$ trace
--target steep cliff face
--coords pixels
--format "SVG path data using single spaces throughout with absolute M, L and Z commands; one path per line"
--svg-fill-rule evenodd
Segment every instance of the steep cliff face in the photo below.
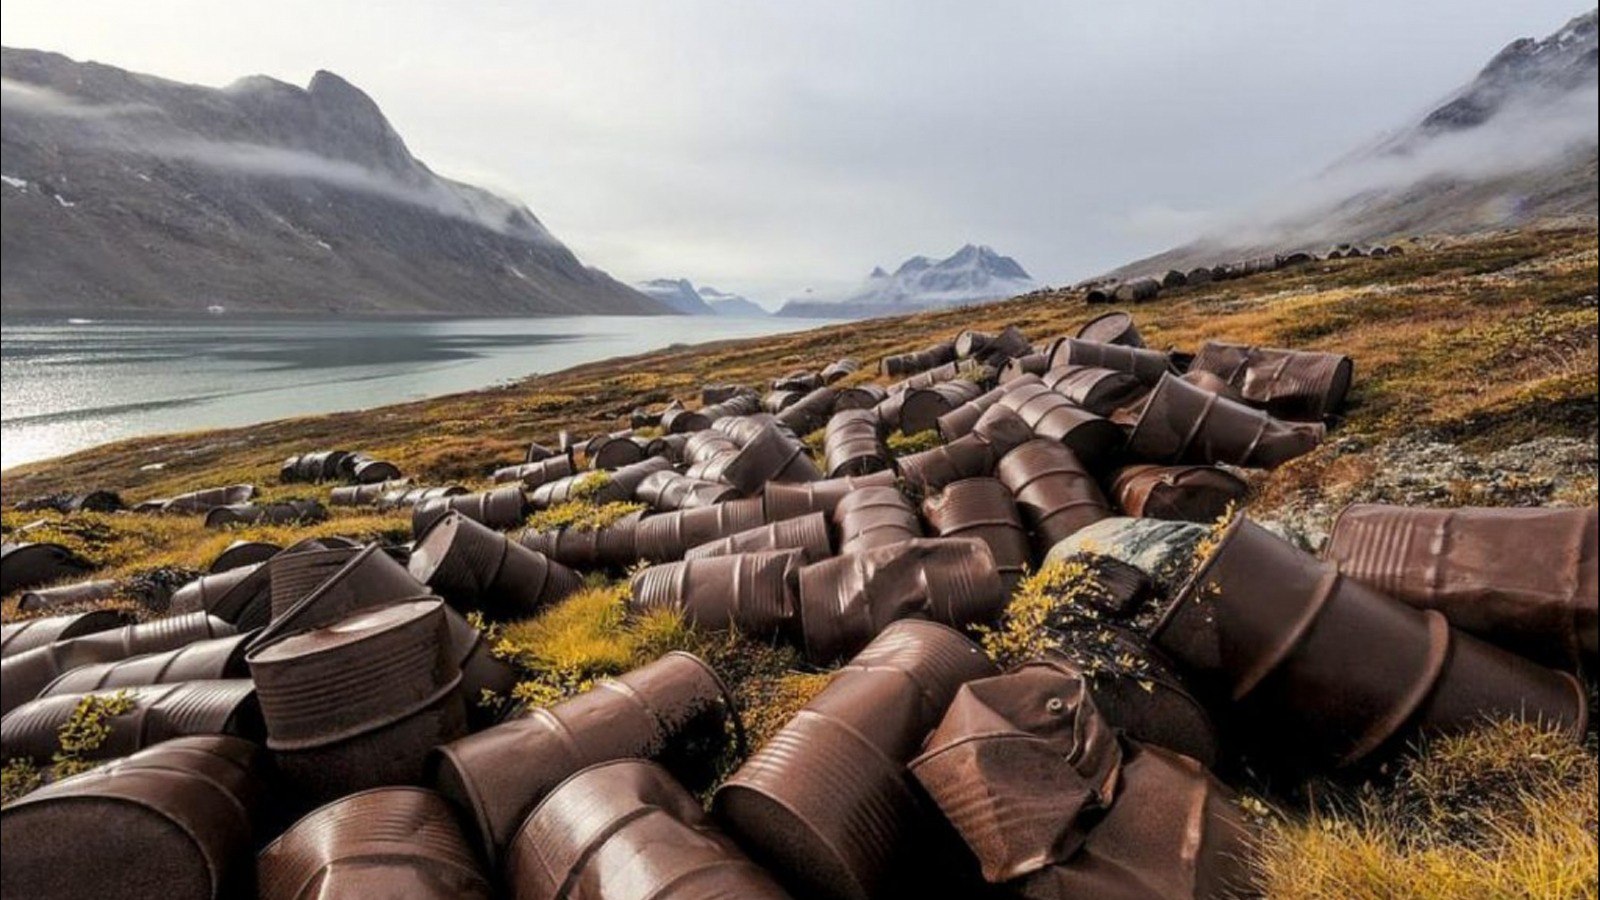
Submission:
M 39 51 L 5 49 L 0 57 L 3 92 L 3 301 L 6 312 L 73 310 L 201 310 L 218 305 L 230 311 L 502 314 L 660 313 L 662 306 L 577 259 L 526 207 L 476 187 L 441 177 L 415 158 L 373 100 L 339 76 L 320 71 L 304 89 L 265 77 L 249 77 L 221 89 L 187 85 Z

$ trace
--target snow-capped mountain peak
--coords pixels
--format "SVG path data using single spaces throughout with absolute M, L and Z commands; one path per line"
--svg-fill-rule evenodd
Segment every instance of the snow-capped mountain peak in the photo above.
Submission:
M 901 314 L 927 308 L 1008 298 L 1033 290 L 1038 286 L 1018 262 L 984 245 L 967 244 L 940 261 L 921 255 L 911 257 L 897 267 L 891 275 L 881 267 L 875 268 L 857 288 L 832 300 L 804 297 L 790 300 L 779 315 L 819 317 L 861 317 Z

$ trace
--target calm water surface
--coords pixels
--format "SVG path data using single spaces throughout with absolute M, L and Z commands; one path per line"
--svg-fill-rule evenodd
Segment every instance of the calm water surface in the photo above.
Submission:
M 805 330 L 825 324 L 817 321 L 753 318 L 584 316 L 534 319 L 332 320 L 245 319 L 232 317 L 192 319 L 55 319 L 7 317 L 0 321 L 0 469 L 134 436 L 244 425 L 285 417 L 359 409 L 483 387 L 592 361 L 687 343 Z

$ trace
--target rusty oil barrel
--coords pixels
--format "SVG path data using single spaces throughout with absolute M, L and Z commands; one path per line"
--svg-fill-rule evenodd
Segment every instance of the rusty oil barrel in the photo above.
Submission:
M 317 500 L 287 500 L 264 504 L 251 503 L 213 507 L 204 514 L 204 525 L 209 528 L 220 528 L 243 525 L 279 525 L 316 523 L 326 520 L 328 514 L 326 508 Z
M 1049 369 L 1049 358 L 1047 354 L 1042 352 L 1033 352 L 1008 360 L 998 373 L 997 380 L 1000 385 L 1004 385 L 1028 376 L 1041 376 Z
M 709 506 L 737 498 L 739 494 L 737 489 L 725 483 L 694 478 L 669 470 L 653 472 L 641 482 L 636 493 L 637 498 L 658 511 L 664 511 Z
M 855 409 L 873 409 L 887 397 L 887 390 L 880 385 L 867 383 L 839 389 L 834 406 L 834 412 Z
M 1014 326 L 1008 325 L 996 334 L 972 330 L 960 332 L 955 342 L 956 355 L 958 359 L 977 359 L 990 364 L 1002 364 L 1007 360 L 1028 354 L 1033 348 L 1021 331 Z
M 815 512 L 749 529 L 690 548 L 684 555 L 684 560 L 689 560 L 774 550 L 798 550 L 804 563 L 816 562 L 833 555 L 832 544 L 827 515 L 821 512 Z
M 1242 505 L 1249 492 L 1248 483 L 1217 466 L 1160 466 L 1139 464 L 1125 467 L 1115 472 L 1111 492 L 1121 510 L 1128 516 L 1205 523 L 1217 521 L 1229 511 Z
M 1002 675 L 970 681 L 960 687 L 939 725 L 928 736 L 924 750 L 906 766 L 978 859 L 984 880 L 998 885 L 1071 860 L 1102 813 L 1112 806 L 1121 774 L 1122 750 L 1114 729 L 1098 712 L 1085 679 L 1075 669 L 1044 663 L 1026 664 Z
M 104 738 L 97 746 L 80 748 L 78 758 L 91 761 L 117 758 L 174 738 L 193 735 L 229 735 L 259 741 L 265 732 L 254 686 L 247 678 L 127 687 L 91 696 L 105 698 L 122 695 L 133 704 L 129 711 L 102 719 Z M 57 694 L 23 703 L 0 720 L 0 755 L 5 758 L 26 757 L 41 765 L 49 764 L 60 749 L 59 730 L 77 715 L 78 708 L 89 701 L 90 694 Z
M 763 498 L 746 498 L 716 505 L 657 514 L 640 520 L 636 529 L 635 548 L 638 558 L 655 562 L 678 561 L 692 547 L 765 524 Z
M 823 512 L 831 519 L 834 510 L 845 495 L 861 487 L 876 486 L 893 486 L 896 482 L 896 473 L 885 470 L 861 476 L 846 476 L 805 483 L 768 485 L 762 494 L 764 521 L 775 522 L 807 515 L 814 512 Z
M 159 511 L 164 513 L 181 514 L 205 513 L 214 507 L 245 504 L 249 502 L 256 496 L 256 487 L 250 484 L 237 484 L 213 488 L 202 489 L 181 494 L 159 501 Z
M 773 390 L 764 395 L 762 399 L 762 408 L 765 413 L 778 414 L 800 400 L 806 392 L 795 390 Z
M 1113 511 L 1094 477 L 1070 449 L 1057 441 L 1035 439 L 1024 444 L 1002 457 L 995 468 L 995 476 L 1013 495 L 1024 520 L 1034 538 L 1034 549 L 1042 553 L 1082 528 L 1113 515 Z
M 1271 418 L 1266 412 L 1238 403 L 1170 375 L 1158 382 L 1128 439 L 1128 454 L 1147 462 L 1167 464 L 1188 463 L 1204 464 L 1223 463 L 1244 467 L 1270 469 L 1313 450 L 1322 441 L 1326 429 L 1319 423 L 1290 423 Z
M 512 483 L 484 492 L 436 497 L 419 502 L 412 507 L 412 537 L 418 540 L 437 522 L 453 513 L 462 516 L 493 530 L 503 530 L 522 524 L 529 511 L 529 501 L 520 483 Z M 544 485 L 538 491 L 550 486 Z
M 796 574 L 802 562 L 797 550 L 774 550 L 663 563 L 645 568 L 632 577 L 628 604 L 631 611 L 672 610 L 680 613 L 687 622 L 711 630 L 734 629 L 745 635 L 761 638 L 792 633 L 798 610 L 794 594 Z
M 709 428 L 712 420 L 699 410 L 691 410 L 680 406 L 666 410 L 662 415 L 660 427 L 671 434 L 690 433 L 701 431 Z
M 833 521 L 838 532 L 840 553 L 848 554 L 874 547 L 897 543 L 922 536 L 922 527 L 915 508 L 898 487 L 888 486 L 863 487 L 847 494 L 834 506 Z
M 1457 628 L 1551 665 L 1574 669 L 1597 654 L 1597 621 L 1600 617 L 1600 553 L 1596 510 L 1563 508 L 1485 508 L 1425 509 L 1360 503 L 1343 509 L 1334 524 L 1323 555 L 1348 577 L 1414 607 L 1439 611 Z
M 1125 737 L 1193 758 L 1210 770 L 1220 758 L 1221 739 L 1205 705 L 1195 697 L 1170 660 L 1139 634 L 1127 628 L 1099 624 L 1094 639 L 1095 657 L 1082 665 L 1066 651 L 1048 651 L 1040 661 L 1083 673 L 1099 713 Z
M 946 341 L 931 345 L 923 350 L 885 357 L 880 360 L 879 369 L 883 375 L 893 378 L 901 378 L 956 361 L 955 341 Z
M 632 437 L 631 432 L 623 432 L 617 434 L 603 435 L 592 438 L 583 445 L 584 456 L 590 469 L 599 470 L 614 470 L 640 462 L 646 458 L 646 447 Z
M 197 641 L 167 651 L 144 654 L 117 661 L 92 663 L 71 667 L 44 687 L 39 696 L 102 693 L 128 687 L 185 682 L 250 678 L 244 656 L 251 633 L 245 633 Z
M 922 505 L 923 515 L 940 537 L 978 539 L 988 546 L 1008 596 L 1020 579 L 1031 558 L 1029 539 L 1012 494 L 1001 482 L 993 478 L 973 478 L 956 481 L 946 485 L 940 493 L 926 498 Z
M 569 568 L 584 571 L 596 569 L 620 569 L 632 566 L 640 558 L 636 548 L 637 531 L 641 516 L 636 512 L 600 528 L 567 527 L 540 531 L 529 529 L 517 533 L 513 539 L 522 546 L 539 553 L 553 561 Z
M 914 867 L 939 868 L 937 859 L 916 853 L 933 814 L 917 797 L 904 768 L 942 716 L 961 684 L 997 673 L 980 648 L 955 630 L 932 622 L 907 620 L 891 624 L 718 789 L 712 801 L 713 814 L 751 855 L 785 883 L 796 897 L 862 900 L 896 895 L 893 886 L 912 879 Z
M 756 414 L 760 412 L 760 396 L 751 390 L 741 387 L 738 393 L 714 404 L 709 404 L 702 407 L 700 412 L 708 422 L 708 427 L 723 418 Z
M 756 496 L 770 482 L 803 482 L 819 480 L 822 476 L 804 445 L 794 437 L 769 424 L 764 427 L 730 459 L 721 472 L 721 479 L 735 487 L 746 496 Z
M 1112 293 L 1112 298 L 1118 302 L 1125 303 L 1132 303 L 1153 301 L 1159 294 L 1161 289 L 1161 283 L 1153 278 L 1145 277 L 1124 282 L 1118 285 Z
M 836 413 L 828 420 L 824 442 L 825 469 L 827 477 L 836 478 L 841 476 L 864 475 L 891 468 L 889 454 L 881 439 L 879 418 L 870 410 L 849 410 Z
M 723 431 L 708 428 L 689 435 L 685 438 L 682 451 L 683 461 L 689 465 L 704 464 L 725 456 L 736 454 L 742 445 Z
M 0 659 L 35 649 L 57 641 L 117 628 L 130 621 L 129 613 L 118 610 L 95 610 L 84 612 L 50 617 L 36 618 L 0 624 Z
M 1002 612 L 1008 598 L 991 551 L 980 541 L 961 538 L 911 539 L 845 555 L 803 567 L 799 573 L 800 619 L 803 649 L 808 659 L 820 665 L 850 655 L 869 643 L 892 622 L 911 617 L 922 617 L 957 627 L 991 620 Z
M 18 611 L 36 612 L 83 603 L 95 603 L 109 598 L 115 594 L 118 588 L 118 581 L 103 579 L 78 582 L 46 588 L 38 588 L 23 592 L 18 599 Z
M 1146 385 L 1153 386 L 1165 375 L 1172 372 L 1172 362 L 1169 354 L 1159 351 L 1113 344 L 1101 343 L 1073 338 L 1060 338 L 1050 344 L 1049 351 L 1051 369 L 1074 365 L 1103 368 L 1130 373 Z
M 266 563 L 270 587 L 270 602 L 273 618 L 277 619 L 343 567 L 361 551 L 353 548 L 335 547 L 336 548 L 279 553 Z
M 468 731 L 461 687 L 463 681 L 444 604 L 435 597 L 369 608 L 324 627 L 290 636 L 250 652 L 246 658 L 260 695 L 269 748 L 273 750 L 278 768 L 303 797 L 317 802 L 374 786 L 421 783 L 425 756 L 434 745 L 460 737 Z
M 94 568 L 89 563 L 62 545 L 46 542 L 6 543 L 0 549 L 0 594 L 8 595 L 15 591 L 38 587 L 85 574 Z
M 1098 469 L 1108 463 L 1117 453 L 1126 439 L 1122 429 L 1108 419 L 1090 412 L 1043 385 L 1017 385 L 1000 398 L 997 405 L 1014 411 L 1028 426 L 1035 436 L 1064 443 L 1082 461 L 1092 469 Z
M 827 386 L 819 386 L 808 392 L 797 401 L 789 405 L 776 415 L 778 421 L 799 435 L 805 435 L 825 425 L 834 411 L 839 392 L 834 388 Z
M 251 857 L 255 813 L 263 794 L 263 762 L 259 748 L 249 741 L 225 736 L 178 737 L 78 776 L 58 781 L 5 806 L 0 818 L 6 838 L 0 849 L 0 895 L 31 900 L 75 900 L 104 897 L 158 900 L 205 897 L 214 900 L 248 895 L 252 881 Z M 93 841 L 93 859 L 85 859 L 85 841 Z
M 653 473 L 671 469 L 672 463 L 663 457 L 650 457 L 608 472 L 588 472 L 545 483 L 534 489 L 528 496 L 529 505 L 535 509 L 546 509 L 569 501 L 584 500 L 597 504 L 631 501 L 642 482 Z M 510 527 L 521 522 L 521 518 L 503 527 Z
M 1082 326 L 1074 336 L 1078 339 L 1098 343 L 1144 348 L 1145 343 L 1136 326 L 1131 314 L 1121 310 L 1105 313 L 1091 320 Z
M 376 506 L 379 511 L 406 510 L 413 510 L 417 505 L 440 498 L 464 495 L 468 493 L 466 489 L 457 485 L 427 487 L 419 486 L 405 487 L 384 493 L 378 500 Z
M 937 428 L 941 417 L 964 404 L 974 400 L 985 392 L 977 383 L 963 379 L 958 379 L 907 391 L 900 412 L 900 430 L 908 434 L 919 433 Z
M 1121 409 L 1133 407 L 1148 394 L 1149 388 L 1130 373 L 1090 366 L 1068 365 L 1045 373 L 1042 377 L 1043 384 L 1073 403 L 1098 415 L 1110 418 Z
M 528 817 L 511 843 L 505 877 L 514 900 L 601 900 L 701 900 L 718 897 L 746 900 L 786 900 L 790 896 L 713 824 L 698 801 L 661 766 L 645 760 L 624 759 L 595 764 L 568 778 L 546 797 Z M 621 872 L 628 872 L 626 887 L 615 884 Z
M 996 405 L 1002 396 L 1013 387 L 1025 384 L 1042 383 L 1038 377 L 1033 375 L 1023 375 L 975 397 L 937 418 L 936 427 L 941 437 L 948 443 L 973 432 L 984 413 Z
M 548 456 L 536 461 L 497 469 L 492 473 L 491 480 L 498 485 L 518 483 L 526 490 L 531 490 L 543 484 L 574 475 L 577 471 L 571 453 L 562 453 Z
M 1085 837 L 1079 851 L 1070 859 L 1041 869 L 1007 884 L 1020 895 L 1041 900 L 1124 897 L 1134 889 L 1138 895 L 1175 900 L 1228 900 L 1254 894 L 1252 866 L 1254 835 L 1231 791 L 1194 760 L 1155 747 L 1129 742 L 1124 749 L 1116 799 Z
M 232 543 L 214 558 L 207 569 L 208 574 L 216 574 L 264 562 L 284 549 L 278 545 L 269 542 L 237 540 Z
M 850 357 L 844 357 L 821 369 L 820 376 L 824 384 L 830 385 L 860 370 L 861 364 L 857 359 Z
M 742 753 L 742 731 L 732 694 L 706 662 L 690 654 L 674 650 L 651 663 L 613 679 L 602 679 L 590 690 L 555 705 L 533 709 L 525 716 L 444 744 L 434 751 L 429 763 L 433 784 L 467 813 L 478 845 L 492 866 L 499 865 L 517 829 L 536 805 L 567 777 L 593 764 L 621 758 L 646 758 L 658 761 L 692 789 L 704 789 L 719 776 L 719 758 L 730 746 Z
M 1336 566 L 1306 554 L 1247 519 L 1240 516 L 1180 592 L 1153 631 L 1153 641 L 1206 687 L 1226 698 L 1251 740 L 1280 760 L 1354 764 L 1416 728 L 1444 732 L 1463 730 L 1494 716 L 1518 715 L 1581 731 L 1587 720 L 1586 691 L 1571 675 L 1550 670 L 1453 630 L 1439 612 L 1415 610 L 1340 574 Z
M 256 861 L 260 900 L 310 900 L 341 897 L 403 900 L 491 900 L 496 894 L 463 835 L 450 804 L 435 792 L 414 787 L 381 787 L 346 796 L 310 812 L 262 850 Z
M 581 577 L 575 572 L 456 512 L 437 521 L 415 544 L 408 566 L 411 576 L 459 608 L 478 609 L 491 619 L 524 618 L 576 591 L 581 585 Z
M 200 577 L 178 588 L 171 596 L 168 609 L 174 615 L 198 612 L 208 613 L 243 629 L 256 628 L 267 624 L 271 616 L 270 595 L 270 575 L 264 563 L 255 563 Z
M 1342 408 L 1353 379 L 1353 363 L 1349 357 L 1340 354 L 1248 346 L 1208 340 L 1195 357 L 1190 369 L 1213 373 L 1238 390 L 1246 403 L 1262 408 L 1276 418 L 1292 421 L 1321 421 L 1338 413 Z

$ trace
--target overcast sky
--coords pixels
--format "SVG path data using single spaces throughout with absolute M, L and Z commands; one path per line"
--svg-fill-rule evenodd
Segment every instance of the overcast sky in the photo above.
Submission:
M 319 67 L 335 71 L 373 95 L 417 155 L 437 170 L 518 197 L 585 260 L 629 281 L 671 276 L 745 293 L 771 306 L 808 287 L 835 289 L 914 254 L 946 255 L 965 242 L 984 243 L 1015 257 L 1040 281 L 1063 284 L 1186 240 L 1218 214 L 1280 194 L 1356 145 L 1406 123 L 1470 77 L 1501 47 L 1518 36 L 1544 36 L 1587 8 L 1581 0 L 1315 0 L 1077 0 L 1073 2 L 481 2 L 348 2 L 288 0 L 235 4 L 204 0 L 5 0 L 0 35 L 6 46 L 46 49 L 176 79 L 218 86 L 257 72 L 304 85 Z

